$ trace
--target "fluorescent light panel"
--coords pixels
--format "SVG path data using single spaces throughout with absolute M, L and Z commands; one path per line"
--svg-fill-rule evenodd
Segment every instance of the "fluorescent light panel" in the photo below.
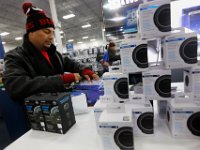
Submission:
M 90 39 L 91 43 L 93 41 L 96 41 L 96 39 Z
M 84 42 L 79 41 L 81 42 L 77 42 L 78 44 L 82 44 Z
M 91 27 L 91 24 L 86 24 L 88 25 L 83 25 L 82 28 L 86 28 Z
M 88 36 L 84 36 L 84 37 L 81 38 L 83 39 L 88 39 Z
M 71 14 L 63 16 L 63 19 L 69 19 L 75 17 L 75 14 Z
M 0 33 L 1 36 L 5 36 L 11 34 L 8 32 L 4 32 Z
M 7 42 L 2 42 L 3 45 L 7 44 L 5 43 Z
M 106 34 L 107 37 L 111 36 L 111 34 Z
M 126 17 L 120 16 L 121 17 L 116 17 L 109 20 L 114 21 L 116 22 L 124 20 Z
M 17 41 L 22 40 L 22 37 L 16 37 L 15 40 Z
M 73 42 L 75 40 L 73 39 L 69 39 L 68 42 Z

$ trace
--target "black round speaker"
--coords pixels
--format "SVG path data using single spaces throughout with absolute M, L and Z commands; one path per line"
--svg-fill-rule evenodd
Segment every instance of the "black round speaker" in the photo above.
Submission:
M 156 10 L 156 12 L 154 14 L 154 22 L 156 26 L 159 30 L 159 31 L 163 32 L 167 32 L 171 31 L 171 15 L 170 4 L 166 4 L 161 6 Z
M 181 45 L 179 51 L 181 58 L 183 59 L 185 63 L 192 64 L 197 63 L 197 58 L 198 42 L 197 37 L 193 37 L 186 39 Z
M 34 121 L 40 122 L 42 120 L 43 122 L 43 117 L 41 117 L 42 115 L 42 111 L 40 106 L 36 106 L 34 109 L 33 115 L 34 117 Z
M 114 85 L 114 90 L 118 97 L 122 98 L 123 99 L 129 98 L 128 97 L 128 79 L 126 78 L 121 78 L 117 80 Z
M 50 119 L 53 124 L 56 124 L 60 122 L 61 120 L 61 119 L 58 106 L 53 107 L 51 108 Z
M 189 78 L 187 74 L 185 77 L 185 85 L 188 86 L 189 84 Z
M 170 122 L 170 114 L 168 110 L 167 113 L 167 121 Z
M 135 64 L 140 68 L 146 68 L 148 67 L 148 63 L 147 50 L 147 44 L 141 44 L 137 46 L 136 46 L 132 53 L 132 58 Z
M 158 94 L 162 97 L 171 97 L 171 75 L 162 75 L 164 76 L 160 76 L 156 81 L 154 87 L 155 85 L 155 89 Z
M 122 150 L 132 150 L 134 149 L 133 136 L 133 131 L 132 127 L 122 127 L 118 129 L 117 129 L 114 135 L 114 139 L 117 146 Z
M 192 132 L 193 135 L 200 136 L 200 112 L 195 112 L 197 113 L 192 114 L 189 118 L 187 122 L 188 129 Z
M 144 112 L 146 113 L 141 114 L 137 120 L 137 124 L 139 128 L 143 133 L 148 134 L 153 134 L 153 124 L 154 116 L 153 112 Z

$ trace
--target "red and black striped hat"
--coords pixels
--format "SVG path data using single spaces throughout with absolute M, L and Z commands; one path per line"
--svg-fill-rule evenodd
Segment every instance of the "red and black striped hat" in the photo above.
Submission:
M 50 27 L 55 28 L 53 21 L 51 18 L 47 17 L 45 13 L 42 9 L 38 8 L 35 6 L 30 2 L 24 2 L 22 6 L 23 10 L 27 17 L 26 24 L 26 31 L 27 33 L 36 31 L 37 30 L 45 28 L 49 28 Z

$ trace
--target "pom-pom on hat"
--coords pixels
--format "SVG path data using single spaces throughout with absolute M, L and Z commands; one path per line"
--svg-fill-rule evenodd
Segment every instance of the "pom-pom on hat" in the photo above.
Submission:
M 23 11 L 26 15 L 27 16 L 26 25 L 26 31 L 27 33 L 36 31 L 37 30 L 50 27 L 55 28 L 52 19 L 47 17 L 45 13 L 42 9 L 38 8 L 35 6 L 30 2 L 27 2 L 23 3 L 22 7 Z

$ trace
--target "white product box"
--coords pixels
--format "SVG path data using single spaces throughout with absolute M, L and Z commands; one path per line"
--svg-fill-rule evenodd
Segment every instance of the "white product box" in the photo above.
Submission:
M 123 43 L 120 47 L 120 53 L 121 57 L 122 71 L 124 73 L 136 72 L 140 72 L 146 70 L 147 70 L 148 66 L 147 45 L 147 41 L 136 39 L 132 40 L 134 41 L 130 41 Z
M 146 2 L 139 5 L 138 11 L 139 27 L 139 31 L 141 35 L 141 38 L 145 39 L 147 38 L 158 37 L 162 37 L 167 35 L 170 34 L 171 28 L 171 9 L 170 0 L 155 0 L 157 1 Z
M 197 34 L 193 32 L 192 33 L 188 33 L 180 32 L 181 33 L 177 33 L 171 34 L 171 35 L 164 38 L 163 43 L 163 48 L 164 64 L 165 68 L 173 69 L 174 68 L 184 68 L 194 66 L 192 65 L 197 64 L 197 55 L 198 45 L 197 38 Z
M 146 71 L 142 73 L 143 83 L 143 92 L 145 96 L 146 99 L 149 100 L 155 99 L 158 100 L 166 100 L 171 99 L 171 70 L 157 69 L 153 70 Z
M 187 69 L 184 70 L 184 89 L 185 93 L 187 93 L 194 97 L 197 101 L 199 99 L 200 102 L 200 66 L 194 66 L 194 67 Z
M 153 108 L 149 101 L 148 100 L 148 104 L 147 101 L 145 103 L 137 104 L 132 104 L 132 112 L 133 128 L 134 126 L 133 130 L 134 136 L 153 136 L 154 134 L 154 115 Z M 128 107 L 130 107 L 129 105 Z
M 114 102 L 122 102 L 127 101 L 129 100 L 128 83 L 128 76 L 127 74 L 119 73 L 111 73 L 107 72 L 103 74 L 104 91 L 104 94 L 108 96 L 113 96 Z
M 174 100 L 170 101 L 172 102 L 168 102 L 167 111 L 167 124 L 172 134 L 172 136 L 176 137 L 195 138 L 200 138 L 200 130 L 199 126 L 200 114 L 200 106 L 193 102 L 184 102 L 180 103 L 174 102 Z
M 97 131 L 99 134 L 99 126 L 98 128 L 99 124 L 99 120 L 100 116 L 102 113 L 107 107 L 108 102 L 103 102 L 100 100 L 99 100 L 95 103 L 94 108 L 94 113 L 96 124 Z
M 99 119 L 99 128 L 100 134 L 102 141 L 102 145 L 103 143 L 104 150 L 120 150 L 124 149 L 130 150 L 134 150 L 134 145 L 133 128 L 133 124 L 131 114 L 131 112 L 119 113 L 109 113 L 105 110 L 101 115 Z M 126 139 L 126 142 L 124 142 L 124 139 Z

